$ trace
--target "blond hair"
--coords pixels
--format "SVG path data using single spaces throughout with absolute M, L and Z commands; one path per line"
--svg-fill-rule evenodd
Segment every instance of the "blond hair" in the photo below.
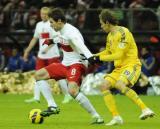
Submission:
M 51 9 L 48 7 L 42 7 L 40 11 L 44 11 L 49 13 Z
M 99 17 L 104 23 L 109 22 L 109 23 L 114 25 L 118 24 L 118 21 L 115 15 L 115 12 L 112 11 L 108 9 L 103 9 L 100 14 Z

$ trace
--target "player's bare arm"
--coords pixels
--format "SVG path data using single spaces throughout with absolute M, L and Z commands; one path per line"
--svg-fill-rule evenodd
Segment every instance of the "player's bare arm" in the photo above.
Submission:
M 25 49 L 23 57 L 24 61 L 27 61 L 28 60 L 28 56 L 30 52 L 35 45 L 38 40 L 37 38 L 32 38 L 32 40 L 30 42 L 29 46 Z

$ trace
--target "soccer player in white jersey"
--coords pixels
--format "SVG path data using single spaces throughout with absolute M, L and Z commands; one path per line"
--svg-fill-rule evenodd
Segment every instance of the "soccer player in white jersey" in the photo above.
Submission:
M 54 8 L 50 13 L 50 22 L 55 31 L 59 31 L 61 33 L 54 36 L 53 35 L 54 43 L 59 43 L 59 46 L 63 53 L 63 59 L 61 63 L 53 63 L 50 65 L 37 71 L 36 70 L 35 78 L 38 82 L 40 80 L 53 78 L 57 80 L 66 78 L 68 82 L 68 84 L 69 92 L 74 99 L 89 113 L 90 113 L 93 118 L 92 124 L 97 124 L 104 123 L 104 121 L 96 111 L 88 99 L 84 94 L 80 92 L 80 89 L 82 77 L 85 73 L 86 67 L 83 60 L 82 59 L 81 54 L 85 54 L 83 55 L 87 58 L 94 56 L 92 54 L 84 44 L 84 40 L 79 30 L 70 24 L 66 23 L 65 15 L 64 14 L 62 10 L 58 8 Z M 55 107 L 48 107 L 48 109 L 41 112 L 41 115 L 45 117 L 45 116 L 49 116 L 52 114 L 57 114 L 59 113 L 59 109 L 55 103 Z
M 38 70 L 54 62 L 60 62 L 60 56 L 58 48 L 56 44 L 54 46 L 53 44 L 48 47 L 49 46 L 45 44 L 46 39 L 50 39 L 51 37 L 51 33 L 56 33 L 50 25 L 48 14 L 49 12 L 49 8 L 47 7 L 42 7 L 40 11 L 40 13 L 42 21 L 41 21 L 37 23 L 34 35 L 29 45 L 25 51 L 24 54 L 24 60 L 27 60 L 28 56 L 28 55 L 39 39 L 39 48 L 38 55 L 36 63 L 36 70 Z M 29 103 L 34 102 L 39 102 L 40 98 L 40 93 L 41 91 L 43 95 L 47 101 L 49 106 L 52 106 L 53 100 L 51 93 L 51 90 L 47 81 L 43 80 L 42 80 L 35 83 L 34 92 L 34 97 L 30 99 L 25 100 L 25 102 Z M 64 103 L 68 103 L 72 98 L 68 92 L 67 83 L 65 80 L 60 80 L 59 83 L 63 93 L 64 93 L 65 96 L 63 101 L 61 102 Z

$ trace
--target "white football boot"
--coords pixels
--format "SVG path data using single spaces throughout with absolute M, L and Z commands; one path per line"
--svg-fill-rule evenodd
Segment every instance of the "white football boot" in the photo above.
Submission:
M 73 100 L 73 97 L 70 95 L 65 95 L 64 100 L 61 102 L 64 104 L 66 104 Z
M 103 124 L 104 122 L 103 118 L 99 117 L 93 117 L 92 122 L 91 120 L 91 124 Z
M 113 119 L 108 123 L 104 125 L 108 126 L 117 125 L 122 125 L 123 124 L 123 120 L 121 116 L 114 116 Z
M 142 113 L 139 118 L 142 120 L 144 120 L 150 117 L 153 117 L 155 114 L 151 109 L 147 108 L 143 110 L 142 109 Z

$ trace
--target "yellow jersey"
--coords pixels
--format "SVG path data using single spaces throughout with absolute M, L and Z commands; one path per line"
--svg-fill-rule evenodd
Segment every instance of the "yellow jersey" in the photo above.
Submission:
M 128 65 L 132 65 L 136 64 L 141 65 L 140 61 L 138 57 L 138 52 L 136 44 L 132 34 L 127 28 L 120 26 L 115 26 L 114 31 L 110 32 L 107 37 L 106 45 L 106 49 L 105 52 L 103 52 L 99 53 L 100 59 L 100 60 L 105 61 L 114 61 L 114 66 L 117 67 L 122 67 Z M 104 59 L 103 55 L 106 55 Z

